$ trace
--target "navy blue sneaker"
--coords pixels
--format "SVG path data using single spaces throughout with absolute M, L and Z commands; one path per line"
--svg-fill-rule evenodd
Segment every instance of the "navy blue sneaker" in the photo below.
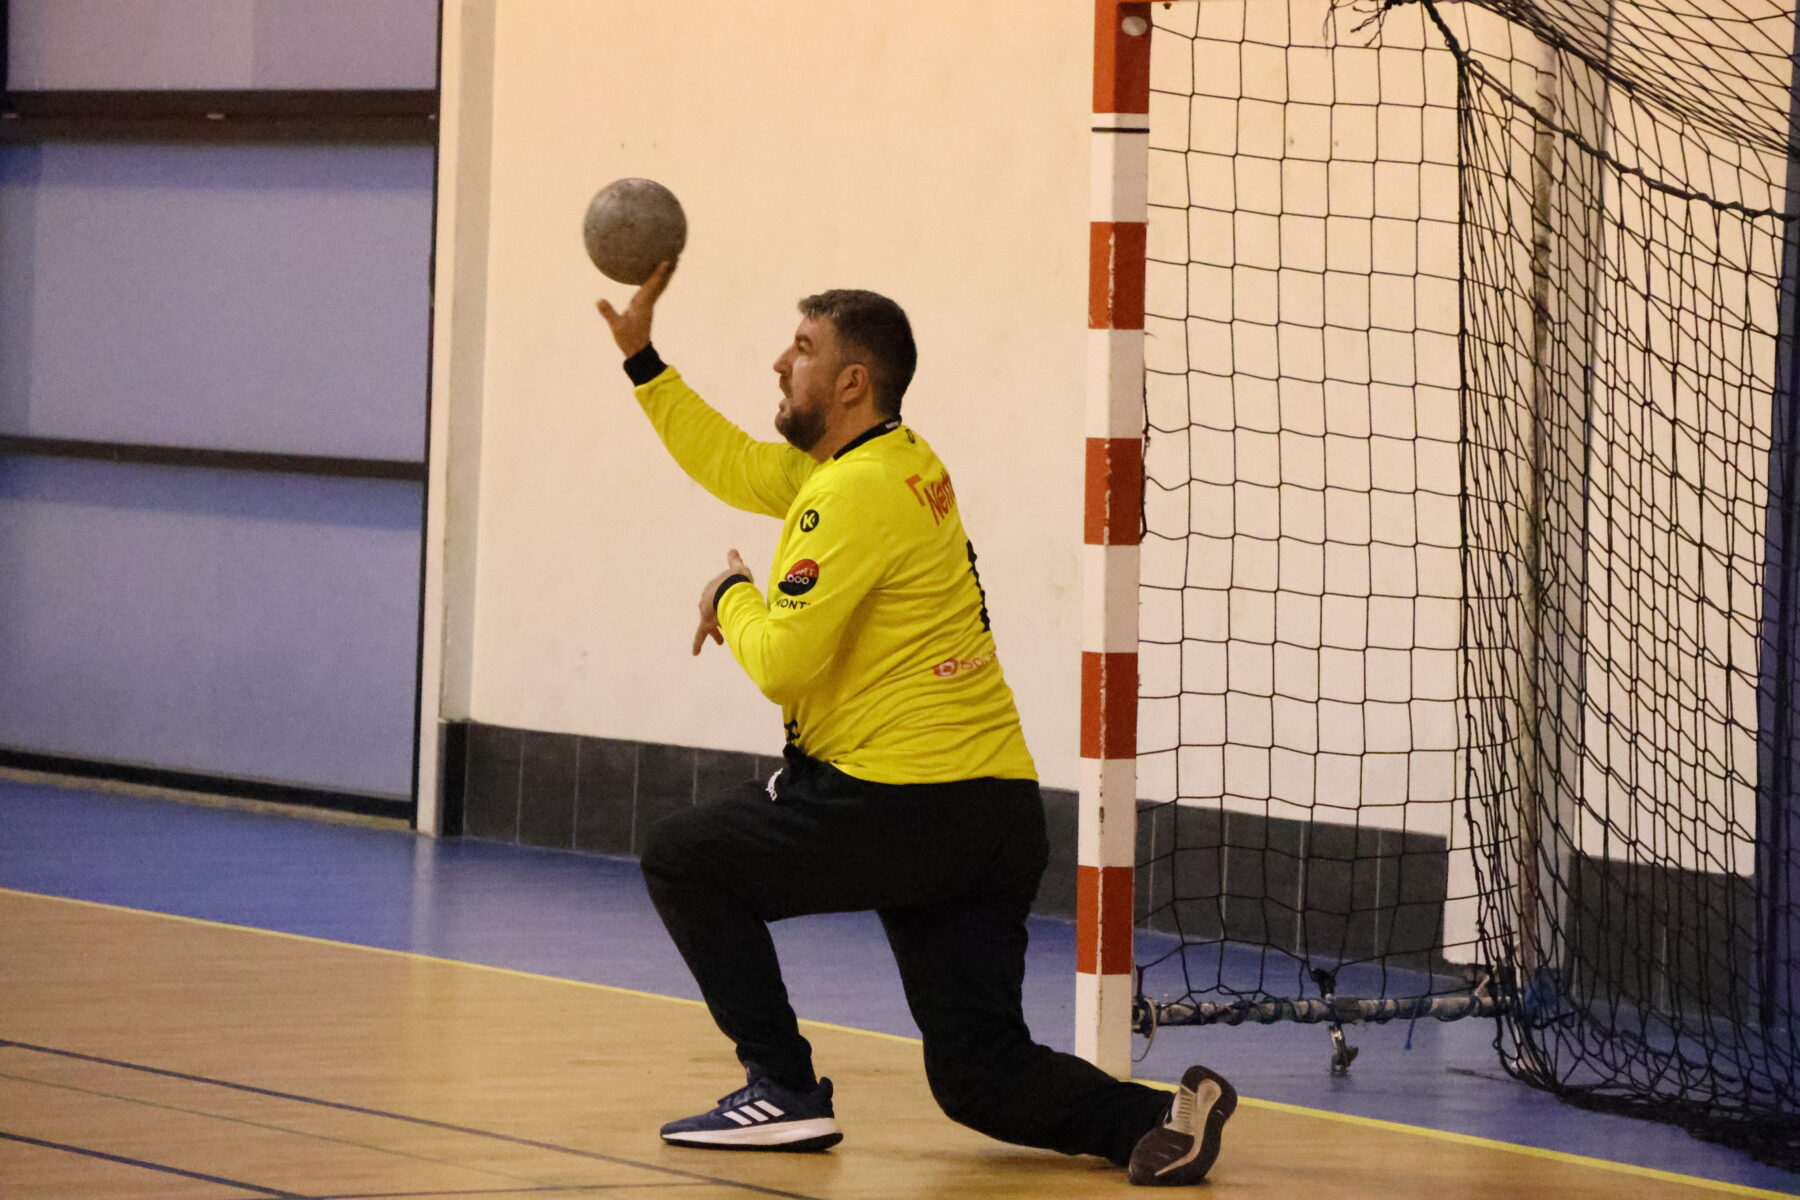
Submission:
M 1226 1079 L 1203 1066 L 1191 1066 L 1184 1074 L 1165 1121 L 1142 1136 L 1135 1145 L 1128 1166 L 1129 1183 L 1142 1186 L 1179 1186 L 1196 1184 L 1204 1178 L 1218 1156 L 1223 1125 L 1235 1109 L 1238 1094 Z
M 822 1079 L 810 1092 L 792 1091 L 766 1078 L 754 1078 L 744 1087 L 720 1099 L 711 1111 L 668 1123 L 661 1128 L 661 1138 L 668 1144 L 712 1149 L 812 1151 L 827 1149 L 843 1139 L 834 1117 L 831 1081 Z

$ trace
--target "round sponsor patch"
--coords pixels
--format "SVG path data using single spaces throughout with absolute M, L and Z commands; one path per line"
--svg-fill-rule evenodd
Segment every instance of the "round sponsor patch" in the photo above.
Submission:
M 817 563 L 809 559 L 802 559 L 792 565 L 778 585 L 780 591 L 789 596 L 799 596 L 811 590 L 818 580 L 819 570 Z
M 799 528 L 801 532 L 810 532 L 818 527 L 821 518 L 816 510 L 810 509 L 803 513 L 798 523 Z

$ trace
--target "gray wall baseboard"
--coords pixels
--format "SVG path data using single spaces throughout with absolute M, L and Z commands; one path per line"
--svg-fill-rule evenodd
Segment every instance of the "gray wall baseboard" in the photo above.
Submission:
M 1436 966 L 1447 872 L 1447 852 L 1443 839 L 1278 820 L 1195 807 L 1140 803 L 1137 903 L 1140 927 L 1206 941 L 1222 939 L 1267 945 L 1295 955 L 1341 945 L 1352 957 L 1392 956 L 1422 967 Z M 448 722 L 445 731 L 443 827 L 446 833 L 565 850 L 637 857 L 650 828 L 664 815 L 737 787 L 760 786 L 783 764 L 778 756 L 545 732 L 471 722 Z M 1042 790 L 1051 855 L 1033 910 L 1042 916 L 1074 917 L 1077 906 L 1078 795 L 1069 789 Z
M 640 855 L 647 831 L 664 815 L 737 787 L 760 786 L 783 764 L 778 756 L 554 733 L 461 721 L 444 723 L 443 833 L 542 847 L 615 855 Z M 1072 916 L 1075 911 L 1076 792 L 1059 789 L 1043 789 L 1052 855 L 1034 910 L 1047 915 Z
M 1195 807 L 1140 803 L 1137 903 L 1140 927 L 1200 940 L 1224 939 L 1266 945 L 1295 955 L 1341 946 L 1354 957 L 1389 955 L 1423 967 L 1436 966 L 1447 874 L 1447 852 L 1443 839 L 1278 820 Z M 662 816 L 735 787 L 760 786 L 783 764 L 778 756 L 551 733 L 470 722 L 448 722 L 445 731 L 443 830 L 496 841 L 612 855 L 640 855 L 648 831 Z M 1051 857 L 1034 906 L 1039 916 L 1074 917 L 1077 906 L 1078 793 L 1043 788 Z
M 1139 927 L 1205 943 L 1223 940 L 1259 946 L 1304 962 L 1373 961 L 1430 971 L 1445 969 L 1441 942 L 1450 855 L 1443 837 L 1222 811 L 1217 806 L 1139 803 L 1136 899 Z M 613 855 L 639 855 L 648 831 L 660 817 L 735 787 L 760 786 L 783 762 L 776 756 L 551 733 L 468 722 L 445 723 L 443 831 L 510 843 Z M 1657 866 L 1609 863 L 1580 857 L 1568 885 L 1569 935 L 1575 947 L 1575 983 L 1586 994 L 1604 996 L 1620 991 L 1634 964 L 1651 963 L 1674 995 L 1724 1008 L 1742 1008 L 1742 999 L 1716 994 L 1727 963 L 1748 961 L 1746 944 L 1710 945 L 1708 917 L 1750 904 L 1747 880 Z M 1076 910 L 1078 795 L 1071 790 L 1043 789 L 1051 856 L 1033 911 L 1043 916 L 1072 917 Z

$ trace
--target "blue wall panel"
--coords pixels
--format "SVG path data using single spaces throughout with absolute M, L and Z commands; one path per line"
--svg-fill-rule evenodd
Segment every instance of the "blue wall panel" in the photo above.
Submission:
M 10 52 L 11 86 L 17 89 L 426 89 L 436 86 L 438 0 L 10 0 L 12 33 Z
M 0 456 L 0 744 L 29 750 L 398 796 L 410 795 L 417 660 L 421 489 L 415 484 L 178 469 Z
M 422 461 L 424 449 L 434 155 L 430 147 L 198 147 L 55 144 L 0 148 L 0 433 Z

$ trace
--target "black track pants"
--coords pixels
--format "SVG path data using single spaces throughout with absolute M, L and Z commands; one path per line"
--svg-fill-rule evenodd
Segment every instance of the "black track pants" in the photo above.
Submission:
M 928 785 L 885 785 L 865 783 L 791 751 L 774 799 L 753 785 L 669 817 L 653 829 L 641 861 L 650 895 L 719 1025 L 748 1067 L 792 1088 L 814 1081 L 810 1044 L 799 1034 L 766 923 L 805 914 L 876 910 L 883 922 L 923 1044 L 926 1071 L 933 1094 L 950 1118 L 1002 1141 L 1125 1162 L 1136 1139 L 1164 1117 L 1168 1094 L 1113 1078 L 1083 1060 L 1035 1044 L 1023 1019 L 1021 1000 L 1029 909 L 1048 856 L 1042 807 L 1035 782 L 991 779 Z

